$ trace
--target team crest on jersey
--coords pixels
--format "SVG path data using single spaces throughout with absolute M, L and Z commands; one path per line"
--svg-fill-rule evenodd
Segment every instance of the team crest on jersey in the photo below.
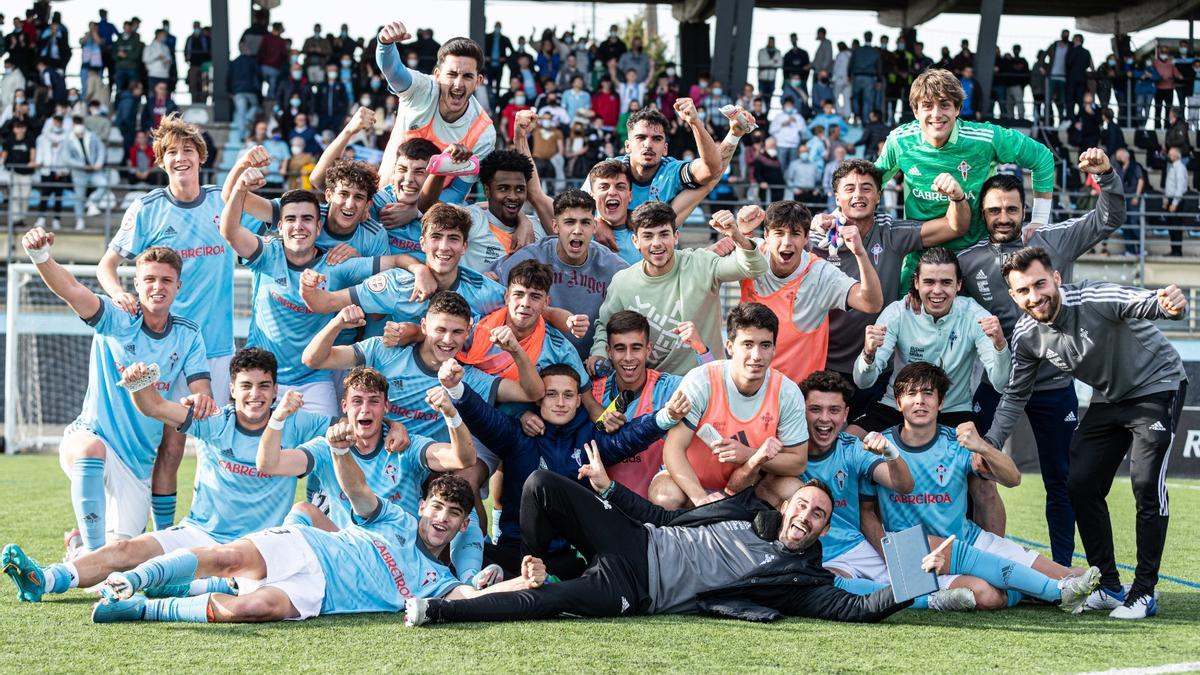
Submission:
M 386 465 L 384 471 L 385 475 L 391 478 L 394 485 L 396 482 L 396 477 L 397 469 L 395 465 L 390 462 Z
M 948 337 L 948 348 L 953 349 L 954 344 L 958 338 L 957 332 L 952 330 Z
M 573 450 L 573 451 L 571 456 L 577 464 L 578 466 L 582 467 L 582 460 L 581 449 L 577 448 Z
M 368 289 L 375 293 L 382 293 L 386 288 L 386 277 L 382 274 L 376 274 L 369 278 L 366 283 Z
M 969 172 L 972 167 L 964 160 L 958 165 L 957 169 L 962 177 L 963 180 L 966 181 L 968 177 Z
M 843 489 L 845 485 L 846 474 L 843 470 L 839 469 L 836 473 L 834 477 L 838 484 L 838 489 Z
M 434 570 L 429 570 L 426 574 L 424 579 L 422 583 L 422 587 L 426 586 L 432 583 L 435 583 L 438 579 L 438 573 Z
M 871 252 L 873 259 L 873 264 L 877 266 L 879 263 L 883 248 L 880 243 L 876 242 L 871 248 Z
M 659 191 L 657 187 L 652 185 L 649 192 L 650 196 L 650 201 L 662 201 Z
M 1080 329 L 1079 334 L 1081 339 L 1089 343 L 1093 343 L 1094 344 L 1089 335 L 1087 329 Z
M 936 467 L 935 471 L 938 477 L 938 481 L 940 485 L 944 485 L 945 476 L 947 469 L 944 464 L 940 464 Z
M 179 357 L 178 352 L 172 352 L 169 358 L 169 368 L 174 369 L 179 361 Z
M 769 428 L 775 420 L 774 416 L 770 412 L 766 412 L 761 416 L 761 420 L 764 428 Z

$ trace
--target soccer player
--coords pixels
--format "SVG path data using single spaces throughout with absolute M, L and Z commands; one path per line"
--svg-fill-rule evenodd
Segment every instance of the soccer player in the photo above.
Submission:
M 669 124 L 661 112 L 652 108 L 644 108 L 629 115 L 626 124 L 628 136 L 624 149 L 627 154 L 614 158 L 630 166 L 633 181 L 630 208 L 634 209 L 647 202 L 671 202 L 685 189 L 697 189 L 718 178 L 722 172 L 721 150 L 707 131 L 692 100 L 688 98 L 678 98 L 674 104 L 674 110 L 680 122 L 690 127 L 695 141 L 698 155 L 697 159 L 687 162 L 668 156 L 666 132 Z
M 972 209 L 973 218 L 969 229 L 962 237 L 943 243 L 949 250 L 957 252 L 983 239 L 987 232 L 977 209 L 982 183 L 994 173 L 997 164 L 1014 163 L 1031 173 L 1034 196 L 1031 227 L 1045 225 L 1049 219 L 1056 167 L 1053 155 L 1047 147 L 1022 132 L 986 123 L 967 121 L 959 118 L 965 96 L 958 78 L 948 70 L 932 68 L 919 75 L 910 87 L 909 100 L 916 119 L 891 130 L 876 164 L 887 182 L 897 171 L 904 174 L 904 205 L 906 218 L 923 221 L 940 217 L 946 213 L 948 197 L 929 182 L 946 172 L 958 178 Z M 900 287 L 906 289 L 917 264 L 917 255 L 910 254 L 906 260 Z
M 587 316 L 597 316 L 613 277 L 628 266 L 619 256 L 594 240 L 596 225 L 594 213 L 596 205 L 591 196 L 581 190 L 570 188 L 559 194 L 554 200 L 553 209 L 557 234 L 543 239 L 493 263 L 491 269 L 503 283 L 507 284 L 513 269 L 527 261 L 537 261 L 552 267 L 553 281 L 549 291 L 560 305 Z M 580 339 L 569 333 L 567 337 L 575 347 L 580 359 L 588 359 L 595 329 L 590 324 L 588 330 Z
M 423 216 L 420 244 L 427 257 L 423 266 L 392 270 L 371 277 L 357 286 L 335 290 L 322 288 L 326 280 L 319 276 L 309 275 L 311 280 L 300 289 L 304 304 L 315 313 L 329 314 L 354 304 L 370 314 L 382 314 L 397 322 L 415 322 L 425 315 L 431 294 L 424 287 L 426 278 L 432 278 L 437 290 L 452 290 L 465 298 L 478 317 L 504 306 L 504 287 L 460 263 L 467 249 L 471 224 L 470 214 L 465 208 L 443 203 L 433 205 Z
M 987 438 L 994 446 L 1004 442 L 1010 434 L 1037 381 L 1040 364 L 1044 360 L 1097 390 L 1072 439 L 1069 454 L 1068 490 L 1089 564 L 1101 568 L 1101 590 L 1088 602 L 1092 609 L 1112 609 L 1112 618 L 1139 619 L 1155 615 L 1158 606 L 1153 596 L 1166 534 L 1169 513 L 1166 480 L 1166 464 L 1186 391 L 1187 379 L 1179 353 L 1150 321 L 1182 318 L 1188 306 L 1183 293 L 1174 285 L 1154 291 L 1088 281 L 1065 285 L 1047 250 L 1028 247 L 1006 257 L 1002 269 L 1011 296 L 1024 313 L 1013 332 L 1013 369 Z M 1122 589 L 1113 551 L 1112 531 L 1106 499 L 1121 461 L 1128 454 L 1136 507 L 1137 564 L 1131 588 Z
M 970 216 L 965 203 L 952 202 L 957 208 L 947 211 L 947 216 L 922 223 L 911 221 L 894 221 L 888 214 L 877 211 L 881 195 L 882 181 L 880 172 L 871 162 L 849 158 L 833 173 L 832 182 L 837 208 L 834 214 L 819 214 L 814 217 L 809 237 L 809 248 L 850 277 L 861 281 L 858 259 L 853 256 L 833 255 L 826 241 L 826 231 L 841 219 L 844 226 L 855 227 L 880 282 L 884 303 L 900 295 L 900 271 L 905 254 L 945 242 L 965 232 Z M 834 309 L 829 312 L 829 334 L 825 368 L 838 372 L 849 382 L 853 381 L 853 363 L 862 350 L 865 327 L 875 322 L 879 312 L 865 312 L 848 306 L 845 310 Z M 884 395 L 885 379 L 869 390 L 856 390 L 850 409 L 850 419 L 854 419 L 866 409 L 866 405 Z M 953 179 L 948 176 L 935 181 L 935 185 L 951 192 Z
M 181 285 L 183 262 L 177 252 L 162 246 L 147 247 L 135 259 L 135 305 L 130 313 L 113 298 L 99 296 L 82 284 L 50 255 L 55 235 L 35 227 L 24 235 L 22 244 L 49 289 L 68 304 L 75 313 L 96 331 L 89 359 L 89 382 L 80 414 L 65 431 L 59 451 L 60 465 L 71 481 L 71 499 L 83 550 L 94 551 L 104 545 L 106 540 L 128 539 L 143 533 L 151 508 L 151 473 L 162 432 L 162 424 L 137 413 L 128 391 L 119 387 L 120 374 L 132 357 L 158 365 L 159 379 L 152 386 L 174 398 L 184 393 L 177 383 L 185 380 L 198 415 L 206 416 L 215 411 L 204 343 L 198 325 L 170 311 Z
M 164 246 L 176 250 L 183 262 L 182 277 L 186 280 L 173 307 L 176 314 L 200 327 L 208 361 L 207 370 L 214 379 L 212 388 L 217 405 L 227 404 L 229 362 L 234 350 L 233 327 L 234 256 L 217 228 L 224 203 L 219 186 L 200 184 L 200 169 L 207 159 L 207 148 L 199 129 L 175 114 L 164 117 L 152 133 L 155 163 L 167 173 L 168 186 L 154 189 L 134 202 L 126 211 L 120 227 L 97 266 L 97 281 L 120 309 L 135 315 L 138 305 L 136 294 L 127 292 L 116 270 L 123 260 L 131 260 L 152 246 Z M 155 529 L 164 529 L 174 523 L 178 467 L 184 451 L 184 436 L 165 426 L 154 465 L 152 483 Z M 175 391 L 186 388 L 185 381 L 172 384 Z
M 848 276 L 827 261 L 805 251 L 812 215 L 804 205 L 794 201 L 773 202 L 764 214 L 755 206 L 746 225 L 756 227 L 763 222 L 765 238 L 761 249 L 768 259 L 768 268 L 763 274 L 741 281 L 741 301 L 762 303 L 771 309 L 779 320 L 780 332 L 775 362 L 778 370 L 795 382 L 800 382 L 810 373 L 824 368 L 828 346 L 829 310 L 850 308 L 867 313 L 878 312 L 884 303 L 880 283 L 857 229 L 851 224 L 840 229 L 847 249 L 858 262 L 859 280 Z
M 303 303 L 301 276 L 308 268 L 328 276 L 328 283 L 337 289 L 351 286 L 393 264 L 394 258 L 354 258 L 335 265 L 329 262 L 327 252 L 315 243 L 320 229 L 318 200 L 311 191 L 291 190 L 280 199 L 278 226 L 280 237 L 259 237 L 240 224 L 246 195 L 266 182 L 256 168 L 249 168 L 242 174 L 221 216 L 221 233 L 246 266 L 254 273 L 252 313 L 247 344 L 264 348 L 277 355 L 279 362 L 278 381 L 283 391 L 295 389 L 304 393 L 305 410 L 330 416 L 337 415 L 338 407 L 334 384 L 328 373 L 321 373 L 304 365 L 300 358 L 303 349 L 326 322 L 326 317 L 311 311 Z
M 632 222 L 638 246 L 643 258 L 642 262 L 617 273 L 609 287 L 607 297 L 601 308 L 589 360 L 590 373 L 596 360 L 605 356 L 607 341 L 604 325 L 613 314 L 624 309 L 639 311 L 648 317 L 651 327 L 651 352 L 648 363 L 658 370 L 684 375 L 695 366 L 695 350 L 674 331 L 681 321 L 693 321 L 697 336 L 705 346 L 721 344 L 721 324 L 720 287 L 722 283 L 758 276 L 767 269 L 767 261 L 736 224 L 733 214 L 725 210 L 714 214 L 709 226 L 736 242 L 734 255 L 723 257 L 705 250 L 675 250 L 679 234 L 672 208 L 663 202 L 648 202 L 633 212 Z
M 544 568 L 480 592 L 460 583 L 439 559 L 448 544 L 465 526 L 475 498 L 465 480 L 452 475 L 440 476 L 429 482 L 417 517 L 373 494 L 349 449 L 355 439 L 351 424 L 342 422 L 326 431 L 339 483 L 354 511 L 355 524 L 334 533 L 303 525 L 269 529 L 221 546 L 176 551 L 152 559 L 128 571 L 111 575 L 92 613 L 92 622 L 161 621 L 207 623 L 262 622 L 305 619 L 320 615 L 399 611 L 409 597 L 470 597 L 490 592 L 528 588 L 544 582 Z M 152 586 L 182 584 L 204 576 L 235 577 L 239 594 L 208 593 L 193 597 L 150 600 L 136 591 Z
M 633 394 L 623 413 L 616 410 L 606 410 L 605 422 L 615 426 L 665 407 L 683 380 L 680 376 L 651 369 L 647 365 L 650 329 L 647 319 L 637 311 L 623 310 L 612 315 L 607 322 L 607 357 L 611 364 L 612 374 L 592 379 L 592 396 L 605 410 L 618 395 L 628 391 Z M 652 443 L 645 451 L 608 466 L 609 475 L 643 498 L 647 498 L 651 481 L 661 470 L 663 441 Z
M 1078 402 L 1072 378 L 1046 360 L 1040 365 L 1034 388 L 1024 408 L 1037 445 L 1041 477 L 1046 491 L 1046 516 L 1053 559 L 1060 564 L 1070 565 L 1075 543 L 1075 518 L 1067 491 L 1068 455 L 1071 438 L 1077 423 Z M 998 320 L 1010 342 L 1022 309 L 1003 291 L 1008 287 L 1000 272 L 1004 257 L 1023 248 L 1021 226 L 1024 216 L 1024 189 L 1021 181 L 1007 174 L 996 174 L 983 183 L 979 202 L 989 237 L 957 254 L 963 277 L 963 289 Z M 1077 218 L 1038 228 L 1030 239 L 1030 245 L 1045 249 L 1065 282 L 1070 282 L 1074 260 L 1105 239 L 1124 223 L 1126 208 L 1121 179 L 1113 170 L 1107 155 L 1099 147 L 1082 151 L 1079 161 L 1080 171 L 1094 175 L 1101 190 L 1095 209 Z M 1002 389 L 993 388 L 985 378 L 975 392 L 977 426 L 987 434 Z
M 958 295 L 963 283 L 956 256 L 944 247 L 925 249 L 907 297 L 890 303 L 874 324 L 866 328 L 863 352 L 855 362 L 854 379 L 859 388 L 869 388 L 894 360 L 897 369 L 917 361 L 937 364 L 950 378 L 950 388 L 940 406 L 939 422 L 951 426 L 974 420 L 972 408 L 972 374 L 977 361 L 981 363 L 988 378 L 995 386 L 1002 386 L 1008 379 L 1011 354 L 998 319 L 969 297 Z M 880 402 L 873 403 L 853 424 L 866 431 L 881 431 L 901 423 L 902 418 L 894 395 L 889 391 Z
M 779 455 L 762 467 L 770 474 L 797 476 L 804 470 L 808 437 L 803 397 L 795 383 L 771 366 L 778 336 L 778 320 L 770 309 L 758 303 L 742 303 L 731 309 L 727 321 L 725 348 L 730 358 L 711 362 L 686 374 L 680 386 L 692 405 L 684 424 L 669 431 L 662 451 L 666 470 L 654 478 L 649 490 L 653 503 L 674 508 L 690 503 L 697 506 L 732 495 L 729 485 L 733 472 L 765 444 L 780 444 Z M 704 438 L 714 431 L 719 441 Z
M 437 146 L 424 138 L 414 138 L 400 144 L 396 151 L 397 155 L 390 181 L 376 192 L 369 209 L 369 217 L 384 226 L 392 254 L 406 253 L 423 262 L 427 260 L 420 244 L 422 229 L 422 216 L 419 206 L 422 190 L 428 176 L 428 160 L 439 152 Z
M 552 618 L 564 613 L 589 617 L 707 613 L 740 618 L 773 619 L 783 614 L 842 621 L 879 622 L 910 603 L 895 603 L 890 587 L 862 597 L 834 587 L 832 575 L 821 567 L 819 537 L 828 528 L 833 506 L 827 487 L 815 480 L 802 485 L 776 509 L 754 496 L 753 489 L 695 509 L 668 511 L 653 505 L 607 477 L 598 450 L 590 443 L 586 448 L 589 461 L 578 474 L 588 478 L 593 490 L 549 471 L 537 471 L 524 483 L 522 529 L 527 547 L 534 556 L 546 555 L 552 542 L 562 536 L 588 559 L 587 571 L 578 579 L 468 600 L 415 598 L 406 604 L 406 626 L 436 622 L 529 620 Z
M 594 441 L 603 462 L 612 464 L 642 452 L 685 416 L 689 406 L 684 396 L 678 395 L 656 414 L 639 417 L 612 433 L 597 430 L 590 415 L 582 408 L 581 383 L 578 371 L 564 364 L 554 364 L 541 368 L 540 373 L 546 394 L 538 403 L 542 434 L 530 437 L 521 432 L 523 423 L 489 405 L 477 394 L 461 384 L 462 369 L 451 361 L 439 373 L 441 383 L 455 399 L 466 425 L 504 464 L 502 494 L 520 496 L 522 487 L 532 473 L 541 467 L 575 480 L 584 461 L 580 449 Z M 496 544 L 485 548 L 486 559 L 512 574 L 520 568 L 522 547 L 520 524 L 521 500 L 514 500 L 503 509 L 499 518 L 499 536 Z M 569 547 L 553 546 L 549 554 L 542 557 L 550 573 L 562 578 L 576 578 L 583 572 L 583 564 Z
M 479 177 L 486 201 L 486 209 L 476 204 L 466 208 L 471 217 L 471 228 L 467 238 L 468 246 L 461 263 L 465 266 L 476 271 L 485 271 L 496 261 L 514 252 L 530 242 L 545 236 L 541 223 L 532 224 L 522 210 L 526 203 L 528 186 L 533 176 L 533 162 L 528 156 L 509 150 L 493 151 L 481 162 Z
M 44 593 L 63 593 L 74 587 L 86 588 L 102 582 L 111 572 L 128 569 L 154 557 L 180 549 L 215 546 L 283 523 L 295 497 L 297 478 L 313 468 L 313 456 L 284 469 L 267 472 L 254 468 L 260 435 L 265 433 L 276 391 L 276 360 L 271 353 L 254 347 L 238 351 L 230 362 L 233 402 L 205 419 L 196 418 L 194 409 L 161 397 L 156 387 L 147 386 L 131 391 L 140 382 L 146 382 L 150 370 L 144 362 L 132 363 L 124 369 L 121 380 L 140 414 L 184 431 L 201 441 L 197 446 L 198 465 L 191 513 L 176 526 L 113 542 L 71 561 L 42 568 L 15 545 L 6 546 L 1 562 L 17 586 L 20 600 L 38 603 Z M 327 417 L 298 413 L 273 433 L 295 444 L 324 433 L 332 421 Z M 206 579 L 194 585 L 199 593 L 210 587 Z
M 919 524 L 936 537 L 956 536 L 947 564 L 939 570 L 943 587 L 973 587 L 978 609 L 994 609 L 1019 602 L 1019 594 L 981 592 L 971 579 L 954 576 L 972 567 L 972 561 L 960 557 L 975 548 L 1015 563 L 1006 570 L 972 570 L 968 573 L 998 582 L 991 586 L 1004 590 L 1010 581 L 1016 590 L 1050 602 L 1063 600 L 1063 610 L 1078 613 L 1100 580 L 1096 567 L 1078 574 L 981 527 L 967 517 L 967 479 L 972 473 L 1010 488 L 1020 484 L 1021 474 L 1011 459 L 977 433 L 974 423 L 964 422 L 955 429 L 938 424 L 937 415 L 950 387 L 950 380 L 940 367 L 927 362 L 914 362 L 899 370 L 892 386 L 904 422 L 882 434 L 901 451 L 915 482 L 910 494 L 902 494 L 881 486 L 875 487 L 883 528 L 893 533 Z M 864 519 L 873 512 L 863 508 Z
M 443 150 L 455 145 L 452 157 L 456 160 L 465 160 L 472 154 L 482 159 L 487 157 L 495 147 L 496 132 L 491 119 L 472 94 L 484 78 L 482 72 L 483 53 L 478 44 L 467 38 L 452 38 L 438 49 L 437 64 L 431 77 L 404 66 L 397 44 L 411 38 L 404 24 L 397 21 L 383 26 L 377 38 L 376 62 L 390 89 L 399 99 L 399 108 L 380 168 L 380 184 L 391 183 L 398 145 L 413 138 L 424 138 Z M 441 199 L 448 202 L 461 202 L 474 183 L 474 177 L 459 176 L 443 191 Z
M 457 412 L 439 387 L 426 391 L 426 403 L 446 421 L 449 442 L 438 443 L 426 436 L 411 433 L 409 447 L 400 454 L 384 452 L 384 442 L 391 424 L 386 418 L 390 384 L 378 370 L 358 365 L 346 375 L 341 413 L 351 424 L 355 434 L 351 452 L 366 475 L 368 484 L 374 492 L 384 500 L 397 503 L 415 516 L 423 482 L 434 472 L 451 472 L 470 467 L 476 460 L 470 434 L 460 431 L 462 424 L 456 421 Z M 334 491 L 336 485 L 327 439 L 322 435 L 312 435 L 298 442 L 270 427 L 262 435 L 257 449 L 256 466 L 264 474 L 277 474 L 307 466 L 316 480 L 317 490 L 329 489 L 324 495 L 329 506 L 327 517 L 339 528 L 350 526 L 352 517 L 344 495 Z M 298 392 L 288 392 L 270 417 L 274 424 L 279 424 L 300 413 L 302 397 Z

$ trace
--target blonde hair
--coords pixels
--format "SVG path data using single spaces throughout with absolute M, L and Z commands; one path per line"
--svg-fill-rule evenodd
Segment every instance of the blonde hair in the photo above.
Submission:
M 158 166 L 163 167 L 163 158 L 168 148 L 179 142 L 191 143 L 196 149 L 202 164 L 207 160 L 207 146 L 198 128 L 194 125 L 185 122 L 178 113 L 172 113 L 161 120 L 160 124 L 151 131 L 153 142 L 152 147 Z
M 959 80 L 949 70 L 933 68 L 926 71 L 917 77 L 910 88 L 909 103 L 914 111 L 918 108 L 921 101 L 931 101 L 936 102 L 944 100 L 948 101 L 957 109 L 961 109 L 965 96 Z

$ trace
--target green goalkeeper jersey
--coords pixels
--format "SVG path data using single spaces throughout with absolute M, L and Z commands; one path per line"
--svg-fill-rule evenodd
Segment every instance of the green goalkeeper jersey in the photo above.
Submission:
M 947 197 L 933 189 L 932 183 L 940 173 L 949 173 L 960 183 L 971 205 L 972 219 L 969 232 L 943 245 L 953 251 L 965 249 L 987 236 L 978 201 L 982 185 L 994 172 L 998 164 L 1014 163 L 1032 173 L 1033 192 L 1051 192 L 1054 186 L 1055 160 L 1048 148 L 1021 132 L 985 123 L 958 120 L 946 144 L 939 148 L 931 146 L 921 133 L 919 121 L 915 120 L 895 128 L 887 138 L 884 151 L 876 162 L 887 182 L 898 170 L 904 173 L 904 206 L 906 219 L 925 221 L 945 216 L 949 202 Z M 920 253 L 913 253 L 905 260 L 900 288 L 902 293 L 906 293 Z

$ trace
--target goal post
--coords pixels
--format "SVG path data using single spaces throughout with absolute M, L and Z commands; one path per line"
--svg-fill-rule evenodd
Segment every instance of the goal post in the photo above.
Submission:
M 34 264 L 9 264 L 5 323 L 4 440 L 5 453 L 57 450 L 64 429 L 79 415 L 88 384 L 90 352 L 94 331 L 43 283 Z M 234 289 L 234 334 L 240 346 L 248 333 L 251 298 L 252 275 L 248 270 L 236 269 Z M 64 265 L 82 284 L 102 295 L 94 265 Z M 117 270 L 127 288 L 132 288 L 134 266 L 123 266 Z

